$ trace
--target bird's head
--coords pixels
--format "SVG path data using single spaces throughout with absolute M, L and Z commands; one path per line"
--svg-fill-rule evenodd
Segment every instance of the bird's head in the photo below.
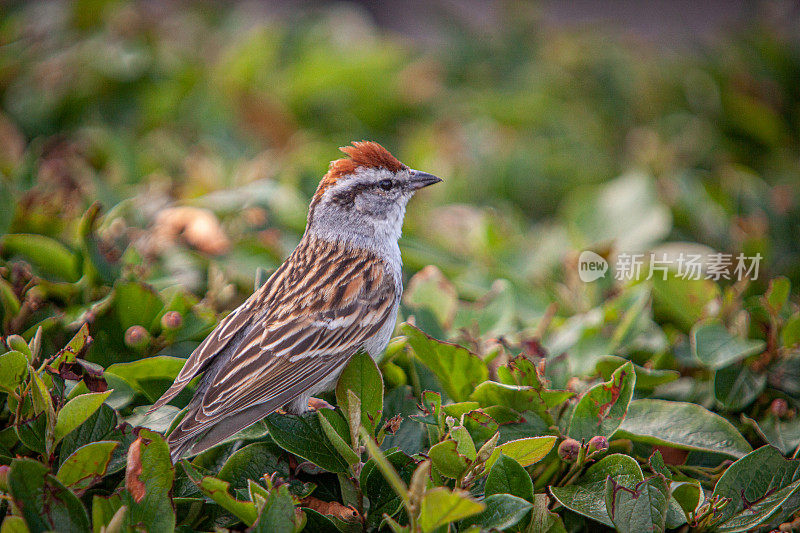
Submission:
M 332 161 L 328 171 L 321 181 L 310 205 L 308 219 L 308 230 L 322 237 L 333 238 L 385 238 L 397 240 L 400 235 L 406 204 L 418 189 L 443 181 L 436 176 L 408 168 L 377 142 L 363 141 L 339 149 L 350 157 Z

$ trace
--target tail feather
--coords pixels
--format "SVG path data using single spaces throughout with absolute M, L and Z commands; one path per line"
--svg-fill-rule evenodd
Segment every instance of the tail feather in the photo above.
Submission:
M 171 451 L 172 461 L 176 462 L 186 454 L 196 455 L 218 444 L 272 413 L 278 407 L 268 404 L 254 406 L 239 413 L 234 414 L 207 429 L 201 427 L 186 432 L 183 420 L 167 438 Z M 191 420 L 193 412 L 189 411 L 184 420 Z

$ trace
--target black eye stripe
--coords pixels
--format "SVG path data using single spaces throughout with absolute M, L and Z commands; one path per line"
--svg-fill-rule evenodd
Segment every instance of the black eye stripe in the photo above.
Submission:
M 383 179 L 377 183 L 377 186 L 384 190 L 385 191 L 389 191 L 394 185 L 393 181 L 390 179 Z

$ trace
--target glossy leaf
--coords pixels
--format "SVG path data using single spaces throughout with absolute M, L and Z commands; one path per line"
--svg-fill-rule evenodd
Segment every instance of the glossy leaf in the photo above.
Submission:
M 550 488 L 552 495 L 564 506 L 577 513 L 602 523 L 610 527 L 615 527 L 608 513 L 605 501 L 606 481 L 609 477 L 618 485 L 633 489 L 644 477 L 641 469 L 634 459 L 626 455 L 612 454 L 591 465 L 575 484 Z
M 609 381 L 594 386 L 580 399 L 573 412 L 569 430 L 570 437 L 579 441 L 588 440 L 595 436 L 601 436 L 610 437 L 622 423 L 625 418 L 628 407 L 632 397 L 636 381 L 636 375 L 632 363 L 628 362 L 617 369 L 612 375 Z
M 467 517 L 480 513 L 485 509 L 485 505 L 473 499 L 468 492 L 461 490 L 452 491 L 443 487 L 437 487 L 427 491 L 423 497 L 420 506 L 419 525 L 424 533 L 429 533 L 444 525 L 461 520 Z
M 294 533 L 295 529 L 295 507 L 291 496 L 285 484 L 274 488 L 260 510 L 259 515 L 252 529 L 252 533 Z
M 800 460 L 789 460 L 784 458 L 778 450 L 770 446 L 763 446 L 738 460 L 726 470 L 715 486 L 712 497 L 729 498 L 730 502 L 713 516 L 719 531 L 729 532 L 746 531 L 761 523 L 773 513 L 800 489 Z
M 60 442 L 66 435 L 86 421 L 94 412 L 98 410 L 111 393 L 110 391 L 99 393 L 89 393 L 81 395 L 71 400 L 59 411 L 56 422 L 54 433 L 54 439 L 56 443 Z
M 79 499 L 40 463 L 29 459 L 17 459 L 12 462 L 8 477 L 9 492 L 31 531 L 51 531 L 83 533 L 89 529 L 89 520 L 85 510 Z
M 627 438 L 644 443 L 665 445 L 683 449 L 698 450 L 724 454 L 733 457 L 741 457 L 751 451 L 751 447 L 743 437 L 730 422 L 696 404 L 649 399 L 633 400 L 629 406 L 627 416 L 615 434 L 613 438 Z
M 697 360 L 706 367 L 716 370 L 737 362 L 751 355 L 758 353 L 763 350 L 765 345 L 764 341 L 744 339 L 732 335 L 724 326 L 717 322 L 699 323 L 692 329 L 690 337 L 692 351 Z
M 488 378 L 488 370 L 486 365 L 479 357 L 460 346 L 434 339 L 410 324 L 403 324 L 402 329 L 403 333 L 408 336 L 409 343 L 418 359 L 434 372 L 442 387 L 449 397 L 455 401 L 466 401 L 476 386 Z
M 610 476 L 606 479 L 605 494 L 605 503 L 608 514 L 617 530 L 621 533 L 636 533 L 642 531 L 665 532 L 668 505 L 670 497 L 669 483 L 662 475 L 658 474 L 636 484 L 632 489 L 618 483 Z
M 28 361 L 25 355 L 17 351 L 11 351 L 4 354 L 0 355 L 0 390 L 7 392 L 12 392 L 24 381 L 28 374 Z
M 270 434 L 277 444 L 284 449 L 309 461 L 326 470 L 336 473 L 347 473 L 348 464 L 328 439 L 320 424 L 316 413 L 307 413 L 301 416 L 285 414 L 272 414 L 267 417 L 266 422 Z
M 533 483 L 529 474 L 517 461 L 507 456 L 501 452 L 501 454 L 492 466 L 485 484 L 485 493 L 487 496 L 504 493 L 513 495 L 528 501 L 533 501 L 534 490 Z
M 380 371 L 372 358 L 365 351 L 360 351 L 355 354 L 342 372 L 336 386 L 336 393 L 337 403 L 344 413 L 348 413 L 350 408 L 347 391 L 351 389 L 360 400 L 361 414 L 360 421 L 373 435 L 382 416 L 384 387 Z
M 486 497 L 483 501 L 485 509 L 478 514 L 469 517 L 461 521 L 459 525 L 460 529 L 468 528 L 475 525 L 479 526 L 483 529 L 489 529 L 504 530 L 513 526 L 520 522 L 528 513 L 534 507 L 532 503 L 521 498 L 508 494 L 494 494 Z
M 132 443 L 128 451 L 125 485 L 126 490 L 122 494 L 122 503 L 128 507 L 125 519 L 127 525 L 133 527 L 140 523 L 145 524 L 153 530 L 170 531 L 175 528 L 176 520 L 171 494 L 174 478 L 174 468 L 170 457 L 169 448 L 161 435 L 146 429 L 140 429 L 138 439 Z
M 454 440 L 448 439 L 433 445 L 428 452 L 434 467 L 444 476 L 455 479 L 461 476 L 471 464 L 471 460 L 459 452 L 457 443 Z
M 364 465 L 360 474 L 360 486 L 363 493 L 368 499 L 370 504 L 370 511 L 367 517 L 370 524 L 377 527 L 384 515 L 395 516 L 400 510 L 402 506 L 402 500 L 383 477 L 374 460 L 370 459 Z M 416 467 L 414 460 L 408 455 L 399 450 L 394 450 L 386 453 L 385 458 L 395 470 L 402 481 L 408 484 Z
M 556 440 L 556 436 L 545 436 L 543 437 L 534 437 L 518 439 L 506 442 L 496 447 L 494 451 L 485 464 L 487 469 L 492 467 L 502 453 L 503 454 L 514 460 L 524 467 L 534 464 L 542 459 L 548 454 L 555 444 Z
M 753 403 L 764 390 L 767 379 L 766 375 L 755 373 L 749 367 L 735 364 L 716 371 L 714 377 L 714 395 L 717 401 L 728 411 L 740 411 Z
M 114 451 L 119 446 L 119 442 L 111 441 L 99 441 L 87 444 L 74 451 L 61 465 L 56 476 L 60 481 L 73 490 L 84 490 L 103 477 L 106 473 Z

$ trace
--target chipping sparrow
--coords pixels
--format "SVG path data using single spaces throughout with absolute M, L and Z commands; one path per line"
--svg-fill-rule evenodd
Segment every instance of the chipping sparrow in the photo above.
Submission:
M 407 202 L 417 190 L 442 180 L 432 175 L 407 168 L 378 143 L 363 141 L 340 149 L 351 157 L 332 161 L 310 204 L 306 232 L 290 256 L 253 295 L 223 320 L 190 356 L 173 384 L 153 406 L 151 412 L 174 398 L 191 380 L 202 373 L 202 378 L 182 420 L 167 438 L 174 461 L 188 452 L 199 453 L 258 421 L 282 406 L 292 413 L 305 412 L 310 396 L 331 389 L 352 355 L 362 349 L 375 359 L 385 349 L 394 328 L 402 289 L 401 258 L 398 244 Z

